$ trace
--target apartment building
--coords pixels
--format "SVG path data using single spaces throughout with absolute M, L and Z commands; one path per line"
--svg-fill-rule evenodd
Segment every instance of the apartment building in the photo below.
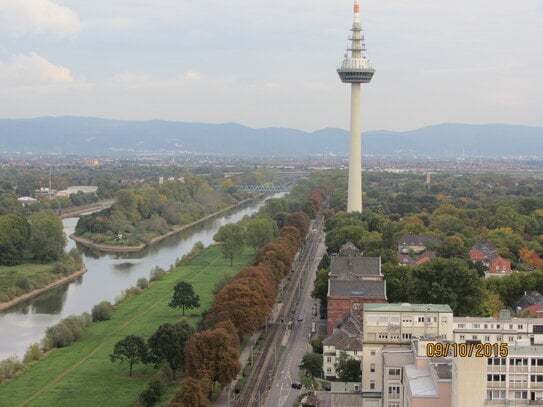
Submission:
M 363 323 L 364 328 L 363 335 L 362 366 L 362 391 L 373 392 L 378 391 L 389 394 L 390 388 L 383 389 L 385 372 L 389 377 L 389 371 L 384 372 L 384 357 L 394 351 L 410 350 L 412 338 L 423 337 L 429 337 L 440 341 L 453 339 L 453 315 L 452 310 L 447 304 L 404 304 L 365 304 Z M 390 363 L 387 367 L 394 368 Z

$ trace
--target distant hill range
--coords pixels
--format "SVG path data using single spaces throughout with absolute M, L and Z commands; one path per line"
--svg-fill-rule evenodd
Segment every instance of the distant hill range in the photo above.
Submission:
M 147 152 L 164 153 L 189 152 L 249 156 L 305 156 L 317 154 L 345 154 L 348 150 L 348 132 L 342 129 L 330 128 L 309 132 L 287 128 L 273 128 L 255 129 L 233 123 L 221 124 L 211 124 L 163 121 L 129 121 L 79 117 L 44 117 L 31 119 L 0 119 L 0 154 L 19 152 L 76 154 L 85 155 L 130 155 Z M 464 154 L 468 156 L 529 157 L 543 157 L 543 128 L 501 124 L 476 125 L 458 124 L 440 124 L 406 132 L 376 131 L 365 132 L 363 136 L 363 153 L 372 155 L 454 157 Z

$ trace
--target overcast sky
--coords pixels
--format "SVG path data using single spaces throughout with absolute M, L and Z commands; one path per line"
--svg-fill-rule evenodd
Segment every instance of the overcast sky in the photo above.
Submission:
M 123 119 L 158 119 L 213 123 L 236 122 L 253 127 L 291 127 L 308 130 L 330 127 L 349 128 L 350 86 L 341 83 L 335 70 L 341 62 L 352 22 L 352 0 L 0 0 L 0 118 L 14 118 L 53 115 L 76 115 Z M 376 70 L 372 83 L 362 86 L 362 121 L 364 130 L 406 130 L 443 122 L 482 123 L 508 123 L 543 126 L 543 0 L 360 0 L 369 58 Z

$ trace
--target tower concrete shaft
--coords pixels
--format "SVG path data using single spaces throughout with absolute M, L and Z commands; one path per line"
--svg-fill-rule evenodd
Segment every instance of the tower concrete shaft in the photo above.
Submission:
M 365 50 L 364 38 L 360 23 L 359 6 L 358 1 L 354 0 L 354 4 L 352 34 L 349 39 L 351 42 L 351 48 L 348 48 L 341 66 L 337 71 L 343 83 L 351 83 L 351 110 L 349 164 L 348 193 L 347 212 L 362 212 L 362 181 L 361 124 L 360 102 L 361 96 L 361 83 L 369 83 L 371 80 L 375 71 L 372 67 L 364 54 Z

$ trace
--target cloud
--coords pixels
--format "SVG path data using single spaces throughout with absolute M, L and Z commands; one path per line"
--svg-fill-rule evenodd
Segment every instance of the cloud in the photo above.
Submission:
M 150 80 L 149 76 L 148 76 L 144 74 L 138 74 L 127 72 L 123 73 L 117 74 L 114 77 L 114 81 L 118 83 L 129 84 L 139 84 L 147 82 Z
M 29 33 L 34 33 L 39 34 L 44 33 L 51 34 L 58 37 L 67 37 L 75 34 L 80 31 L 82 25 L 76 13 L 69 8 L 60 5 L 50 0 L 0 0 L 0 30 L 9 32 L 11 35 L 20 36 Z
M 201 79 L 201 75 L 198 73 L 194 71 L 188 70 L 190 71 L 187 71 L 184 78 L 187 80 L 192 81 Z
M 20 54 L 12 56 L 11 63 L 4 63 L 0 60 L 0 81 L 10 85 L 27 85 L 59 83 L 73 83 L 74 79 L 69 69 L 63 66 L 54 64 L 50 62 L 46 59 L 34 53 L 28 54 Z

